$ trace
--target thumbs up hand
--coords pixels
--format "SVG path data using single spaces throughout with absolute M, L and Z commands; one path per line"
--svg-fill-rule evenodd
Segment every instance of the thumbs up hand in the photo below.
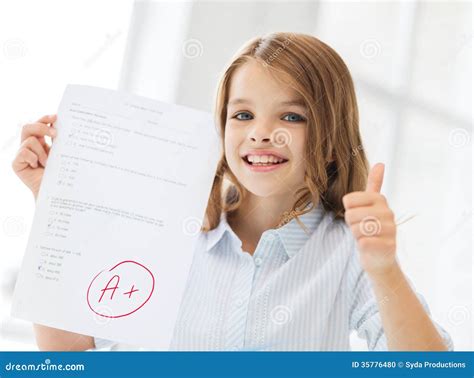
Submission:
M 345 210 L 345 221 L 351 229 L 353 235 L 357 242 L 362 268 L 373 278 L 381 277 L 389 272 L 397 265 L 396 256 L 396 225 L 393 211 L 389 208 L 386 198 L 380 192 L 383 183 L 384 169 L 384 164 L 378 163 L 371 170 L 368 176 L 368 183 L 365 191 L 354 192 L 347 194 L 343 197 L 343 203 Z

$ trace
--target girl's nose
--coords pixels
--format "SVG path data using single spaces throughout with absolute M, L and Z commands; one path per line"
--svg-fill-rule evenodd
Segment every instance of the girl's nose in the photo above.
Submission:
M 261 138 L 257 137 L 251 137 L 250 139 L 255 142 L 255 141 L 268 142 L 270 141 L 270 138 L 268 137 Z
M 249 136 L 250 140 L 254 142 L 270 142 L 271 140 L 271 134 L 272 130 L 270 127 L 263 125 L 259 126 L 257 125 L 250 131 Z

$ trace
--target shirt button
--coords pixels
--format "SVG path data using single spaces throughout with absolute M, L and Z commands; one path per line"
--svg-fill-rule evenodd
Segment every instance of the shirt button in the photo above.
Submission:
M 243 305 L 243 300 L 239 299 L 235 302 L 236 306 L 238 306 L 239 307 Z
M 256 258 L 255 259 L 255 264 L 257 267 L 261 265 L 262 263 L 262 259 L 258 257 Z

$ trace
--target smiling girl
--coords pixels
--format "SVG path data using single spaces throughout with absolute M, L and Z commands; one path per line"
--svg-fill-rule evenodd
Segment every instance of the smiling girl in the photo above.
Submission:
M 350 350 L 350 332 L 355 331 L 366 340 L 369 350 L 453 350 L 451 338 L 442 327 L 432 321 L 427 304 L 403 273 L 396 257 L 396 224 L 386 199 L 380 192 L 384 173 L 384 164 L 377 164 L 369 170 L 360 135 L 357 104 L 351 76 L 345 64 L 335 51 L 315 37 L 302 34 L 277 33 L 249 41 L 235 57 L 225 72 L 218 87 L 216 106 L 216 122 L 220 132 L 223 152 L 214 180 L 203 227 L 198 239 L 191 269 L 174 332 L 171 350 Z M 21 148 L 13 164 L 14 170 L 36 196 L 50 146 L 44 142 L 44 135 L 53 135 L 55 116 L 47 116 L 23 128 Z M 113 342 L 38 325 L 34 325 L 39 349 L 81 350 L 111 346 Z

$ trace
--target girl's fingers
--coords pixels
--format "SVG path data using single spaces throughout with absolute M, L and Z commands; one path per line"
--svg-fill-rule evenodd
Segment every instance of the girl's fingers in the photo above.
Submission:
M 46 115 L 37 120 L 36 123 L 52 123 L 56 121 L 57 117 L 57 115 L 55 114 L 51 115 Z
M 361 191 L 357 192 L 353 192 L 346 194 L 343 198 L 343 204 L 346 210 L 352 208 L 356 207 L 369 206 L 376 204 L 374 203 L 385 201 L 385 197 L 379 193 L 373 192 L 364 192 Z
M 45 142 L 44 141 L 43 148 L 44 148 L 47 155 L 48 157 L 49 155 L 49 154 L 51 147 Z
M 32 136 L 30 136 L 22 143 L 21 147 L 24 147 L 29 149 L 34 152 L 37 156 L 40 163 L 44 166 L 46 165 L 46 161 L 48 156 L 44 148 L 40 142 L 36 137 Z
M 29 149 L 25 147 L 19 149 L 18 153 L 12 165 L 14 170 L 16 171 L 20 171 L 24 169 L 29 165 L 33 168 L 37 168 L 38 166 L 38 157 L 34 152 Z
M 366 220 L 368 221 L 373 220 L 383 221 L 392 219 L 394 216 L 393 212 L 388 208 L 383 207 L 365 206 L 361 207 L 351 208 L 345 211 L 344 217 L 346 222 L 350 225 Z
M 48 155 L 49 155 L 49 151 L 51 147 L 46 141 L 45 138 L 36 138 L 38 139 L 40 143 L 43 147 Z
M 23 125 L 21 136 L 21 142 L 22 142 L 28 138 L 28 137 L 33 136 L 40 138 L 42 138 L 47 135 L 53 138 L 56 136 L 57 130 L 43 123 L 34 123 L 32 124 L 28 124 L 24 126 Z

